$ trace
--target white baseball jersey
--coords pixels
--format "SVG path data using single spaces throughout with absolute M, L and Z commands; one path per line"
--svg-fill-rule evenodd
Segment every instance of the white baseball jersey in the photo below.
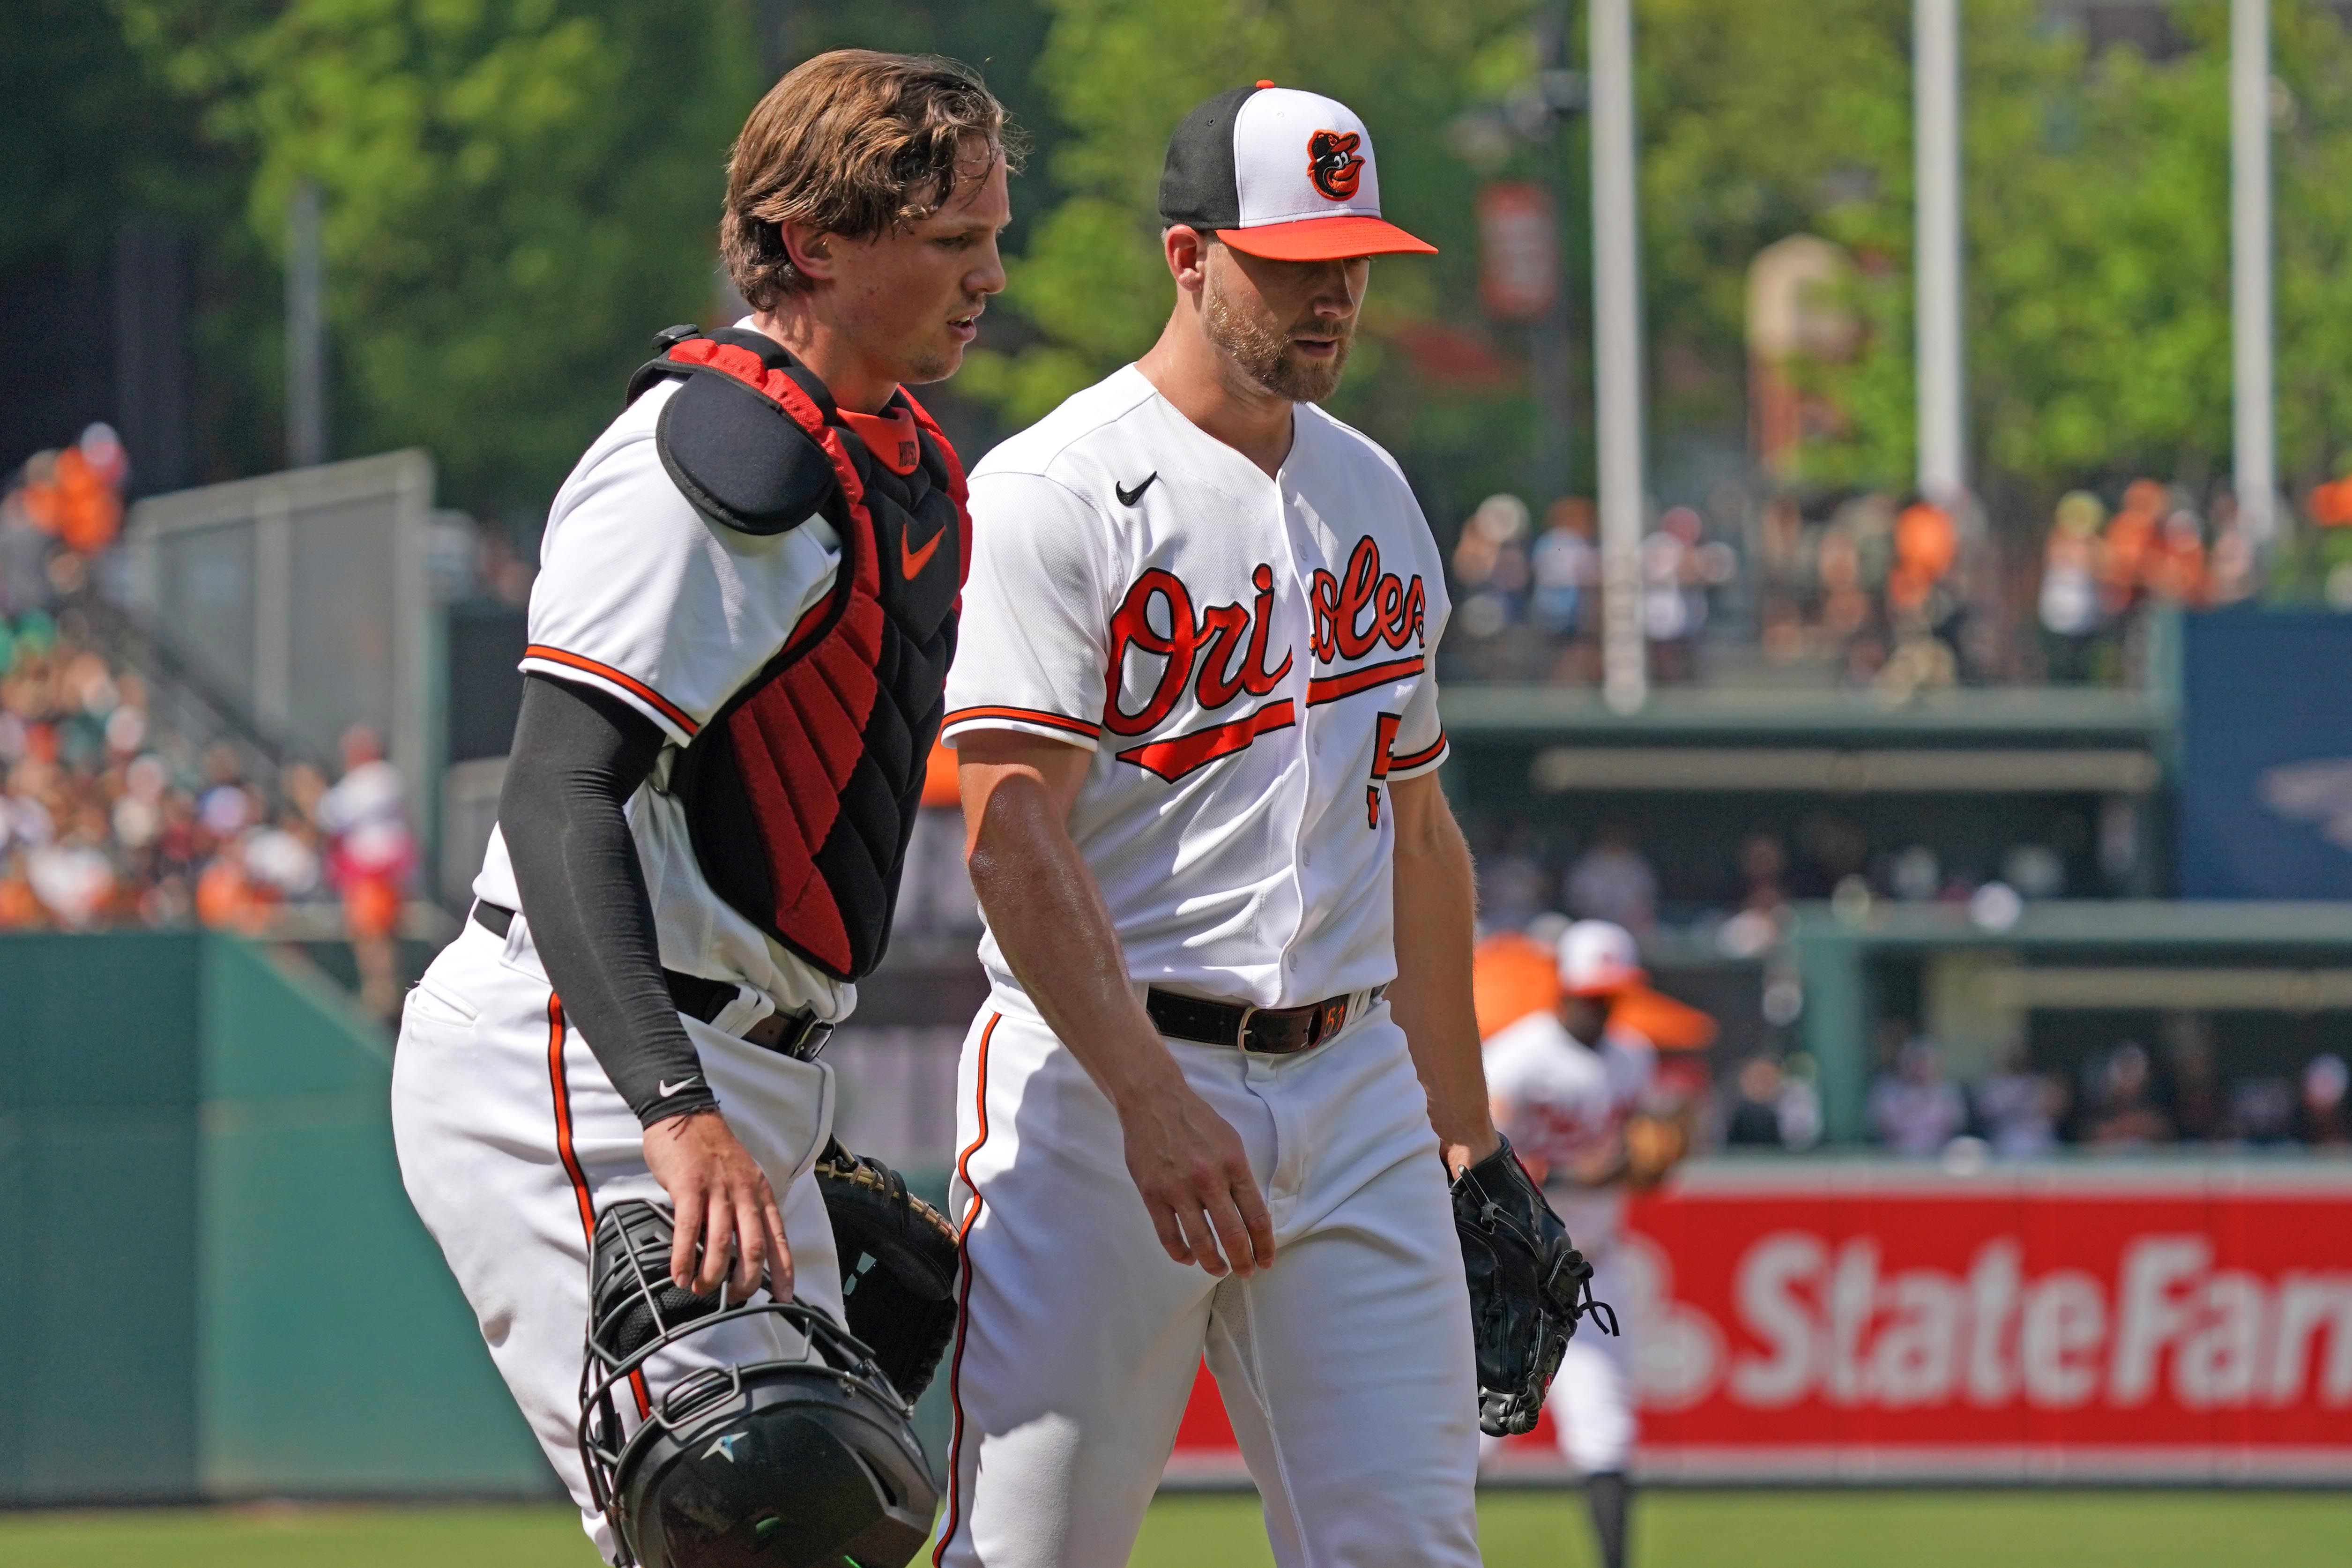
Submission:
M 1574 1164 L 1604 1150 L 1621 1133 L 1627 1116 L 1647 1091 L 1654 1074 L 1654 1050 L 1645 1039 L 1624 1030 L 1605 1030 L 1598 1051 L 1575 1039 L 1552 1011 L 1535 1012 L 1496 1032 L 1483 1048 L 1489 1094 L 1510 1110 L 1499 1128 L 1524 1158 L 1548 1168 L 1547 1185 L 1575 1244 L 1588 1252 L 1598 1252 L 1613 1240 L 1622 1222 L 1622 1187 L 1578 1188 L 1564 1175 Z
M 943 732 L 950 744 L 975 729 L 1010 729 L 1050 737 L 1096 752 L 1068 828 L 1101 890 L 1134 978 L 1192 994 L 1282 1008 L 1367 989 L 1394 978 L 1389 781 L 1433 770 L 1445 758 L 1432 656 L 1449 612 L 1439 554 L 1419 507 L 1393 459 L 1362 434 L 1309 404 L 1296 409 L 1294 446 L 1276 476 L 1192 423 L 1132 365 L 1076 396 L 983 459 L 971 480 L 975 542 Z M 992 933 L 981 952 L 1000 997 L 1021 997 Z
M 662 467 L 654 439 L 658 412 L 682 383 L 665 380 L 640 396 L 585 453 L 551 505 L 529 611 L 526 672 L 594 687 L 624 701 L 660 726 L 671 744 L 626 809 L 656 921 L 662 965 L 674 970 L 745 985 L 784 1011 L 812 1010 L 829 1020 L 845 1017 L 855 1004 L 855 986 L 833 980 L 770 938 L 709 888 L 696 859 L 681 805 L 660 789 L 679 752 L 782 645 L 802 618 L 831 593 L 842 549 L 838 534 L 820 515 L 780 534 L 754 537 L 705 518 Z M 494 831 L 473 893 L 483 901 L 515 909 L 520 902 L 502 834 Z

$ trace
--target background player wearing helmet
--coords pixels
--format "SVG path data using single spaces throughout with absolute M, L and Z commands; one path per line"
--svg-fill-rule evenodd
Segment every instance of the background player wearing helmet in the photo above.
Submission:
M 853 579 L 840 506 L 753 531 L 697 508 L 665 460 L 684 382 L 667 379 L 643 392 L 585 454 L 552 507 L 531 601 L 526 691 L 505 793 L 470 919 L 409 999 L 394 1077 L 394 1124 L 406 1188 L 471 1301 L 497 1364 L 608 1560 L 621 1548 L 588 1487 L 577 1441 L 590 1240 L 599 1209 L 624 1199 L 667 1200 L 677 1214 L 668 1272 L 678 1288 L 742 1299 L 762 1288 L 841 1314 L 835 1245 L 812 1169 L 827 1139 L 834 1102 L 831 1072 L 806 1046 L 855 1005 L 855 986 L 777 938 L 775 923 L 714 891 L 703 851 L 758 854 L 759 843 L 703 843 L 677 791 L 688 748 L 737 697 L 782 667 L 804 617 Z M 950 496 L 954 471 L 899 389 L 953 372 L 988 298 L 1003 287 L 996 238 L 1009 217 L 1002 109 L 971 72 L 941 61 L 847 50 L 803 63 L 754 109 L 731 158 L 721 249 L 754 314 L 740 336 L 793 385 L 869 499 L 939 471 Z M 647 1365 L 623 1418 L 634 1422 L 688 1368 L 790 1354 L 797 1336 L 771 1316 L 721 1325 Z M 956 542 L 903 570 L 961 576 Z M 756 402 L 751 411 L 782 440 L 803 438 Z
M 1260 84 L 1196 108 L 1172 140 L 1160 202 L 1176 308 L 1154 349 L 985 459 L 973 476 L 976 549 L 945 734 L 957 745 L 992 995 L 966 1044 L 955 1201 L 965 1227 L 964 1321 L 950 1373 L 958 1430 L 939 1562 L 994 1567 L 1123 1562 L 1160 1474 L 1204 1349 L 1257 1482 L 1280 1563 L 1474 1564 L 1476 1383 L 1464 1273 L 1444 1174 L 1495 1149 L 1470 1000 L 1471 865 L 1433 771 L 1446 754 L 1428 660 L 1447 618 L 1441 562 L 1413 497 L 1386 454 L 1313 405 L 1339 383 L 1375 253 L 1429 249 L 1381 220 L 1370 138 L 1343 104 Z M 1351 178 L 1309 160 L 1344 141 Z
M 1569 925 L 1558 944 L 1558 1005 L 1532 1012 L 1498 1030 L 1485 1044 L 1485 1067 L 1494 1118 L 1594 1267 L 1594 1295 L 1624 1307 L 1629 1304 L 1620 1242 L 1629 1171 L 1626 1124 L 1654 1080 L 1655 1052 L 1647 1038 L 1609 1020 L 1612 1001 L 1644 979 L 1633 937 L 1622 927 L 1599 920 Z M 1578 1333 L 1570 1342 L 1552 1385 L 1549 1406 L 1562 1454 L 1583 1475 L 1604 1568 L 1623 1568 L 1626 1529 L 1626 1469 L 1635 1432 L 1631 1372 L 1636 1314 L 1620 1311 L 1621 1334 Z

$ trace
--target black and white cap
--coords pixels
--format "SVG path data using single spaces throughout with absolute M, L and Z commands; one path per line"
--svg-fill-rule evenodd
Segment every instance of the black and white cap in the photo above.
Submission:
M 1358 115 L 1334 99 L 1262 81 L 1213 97 L 1189 113 L 1171 140 L 1158 201 L 1162 222 L 1210 232 L 1236 249 L 1273 259 L 1309 261 L 1402 253 L 1433 254 L 1437 248 L 1382 219 L 1377 168 L 1370 136 Z

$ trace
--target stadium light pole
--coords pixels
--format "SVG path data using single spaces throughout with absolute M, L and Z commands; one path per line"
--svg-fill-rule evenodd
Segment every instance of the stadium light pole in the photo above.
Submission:
M 2257 544 L 2270 540 L 2277 523 L 2274 417 L 2270 67 L 2267 0 L 2232 0 L 2231 49 L 2232 335 L 2233 350 L 2233 483 L 2241 528 Z
M 327 382 L 320 195 L 317 184 L 305 178 L 295 186 L 288 209 L 288 256 L 286 276 L 286 464 L 290 468 L 312 466 L 326 462 L 328 444 Z
M 1957 512 L 1968 495 L 1962 269 L 1958 0 L 1914 0 L 1916 374 L 1917 486 L 1926 499 Z
M 1645 507 L 1641 316 L 1631 0 L 1591 0 L 1589 6 L 1594 267 L 1595 418 L 1601 554 L 1603 697 L 1611 710 L 1628 713 L 1642 706 L 1647 695 L 1646 654 L 1640 615 L 1641 551 Z

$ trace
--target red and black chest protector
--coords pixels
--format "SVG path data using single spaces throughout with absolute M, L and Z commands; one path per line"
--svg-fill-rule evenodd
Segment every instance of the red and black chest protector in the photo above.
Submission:
M 918 429 L 919 458 L 903 476 L 877 459 L 845 424 L 824 383 L 772 340 L 748 330 L 666 331 L 666 351 L 632 378 L 630 400 L 667 377 L 685 380 L 657 419 L 657 450 L 667 471 L 698 508 L 720 524 L 754 536 L 783 533 L 821 514 L 841 537 L 842 554 L 834 591 L 698 735 L 672 769 L 667 790 L 683 803 L 698 862 L 712 890 L 757 925 L 832 977 L 852 981 L 870 972 L 884 954 L 929 754 L 940 732 L 971 540 L 965 477 L 950 444 L 926 413 L 901 391 Z

